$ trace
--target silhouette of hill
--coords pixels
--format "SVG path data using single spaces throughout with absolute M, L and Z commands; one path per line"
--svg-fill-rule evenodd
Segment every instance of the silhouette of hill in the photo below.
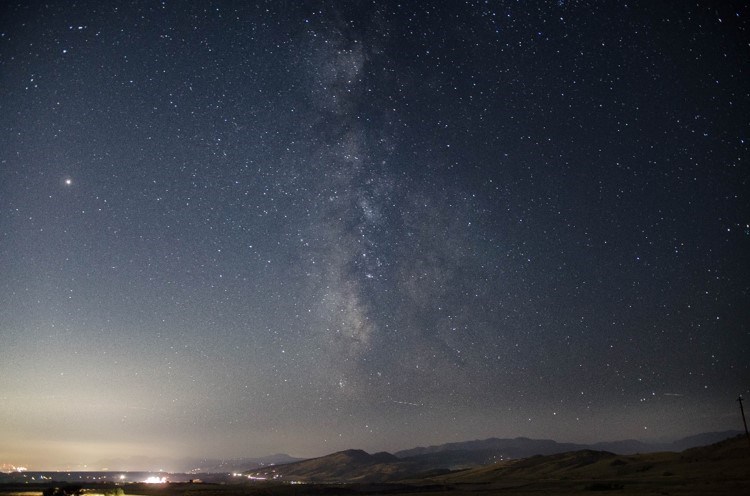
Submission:
M 426 469 L 439 468 L 457 469 L 489 464 L 501 460 L 523 458 L 541 454 L 545 455 L 587 449 L 606 451 L 621 454 L 630 454 L 660 451 L 681 451 L 693 447 L 707 445 L 738 434 L 739 430 L 698 434 L 670 443 L 647 443 L 635 440 L 627 440 L 589 444 L 559 443 L 553 440 L 533 439 L 522 437 L 507 439 L 494 438 L 445 444 L 399 451 L 394 454 L 397 459 L 407 460 Z M 272 465 L 279 465 L 305 460 L 284 454 L 277 454 L 261 457 L 230 458 L 226 459 L 190 458 L 177 459 L 137 456 L 126 458 L 100 460 L 92 467 L 123 471 L 154 471 L 161 470 L 172 473 L 222 473 L 241 472 L 258 469 Z M 84 467 L 77 467 L 79 471 Z
M 683 451 L 695 447 L 702 447 L 720 442 L 725 440 L 742 434 L 742 431 L 732 430 L 728 431 L 710 432 L 686 437 L 663 446 L 669 451 Z
M 421 447 L 395 452 L 396 456 L 402 459 L 432 461 L 436 462 L 442 459 L 469 466 L 490 463 L 497 460 L 526 457 L 541 454 L 551 454 L 588 448 L 586 445 L 567 443 L 561 443 L 551 440 L 540 440 L 521 437 L 510 439 L 489 438 L 491 439 L 451 443 L 435 446 Z
M 456 484 L 502 484 L 507 487 L 541 481 L 557 481 L 565 485 L 573 481 L 587 481 L 592 488 L 607 489 L 619 489 L 625 486 L 645 485 L 659 485 L 703 487 L 705 493 L 718 494 L 743 494 L 742 490 L 735 492 L 737 488 L 750 488 L 750 448 L 745 436 L 738 436 L 711 445 L 689 449 L 679 453 L 663 452 L 632 455 L 619 455 L 606 451 L 585 450 L 499 462 L 491 465 L 456 472 L 431 478 L 432 482 Z M 724 485 L 726 490 L 707 490 L 709 486 L 715 488 Z
M 487 483 L 508 479 L 546 479 L 565 478 L 570 480 L 633 477 L 666 473 L 684 476 L 705 471 L 709 474 L 721 472 L 740 477 L 750 449 L 734 438 L 706 447 L 693 448 L 682 453 L 660 452 L 641 454 L 621 454 L 551 441 L 517 438 L 512 440 L 492 439 L 417 449 L 415 455 L 398 457 L 386 452 L 371 454 L 361 450 L 347 450 L 317 458 L 245 472 L 252 478 L 283 481 L 299 481 L 321 483 L 344 482 L 371 483 L 404 480 L 426 480 L 443 483 Z M 515 458 L 492 459 L 496 450 L 501 449 L 508 453 L 521 453 L 525 450 L 534 451 L 563 449 L 572 445 L 574 450 Z M 414 453 L 413 449 L 399 455 Z M 478 466 L 480 460 L 489 460 Z M 468 449 L 453 449 L 461 446 Z
M 524 458 L 536 455 L 547 455 L 588 449 L 598 451 L 607 451 L 619 454 L 631 454 L 664 451 L 680 451 L 693 447 L 714 443 L 740 433 L 737 431 L 725 431 L 722 432 L 705 433 L 681 439 L 671 443 L 647 443 L 635 440 L 628 440 L 596 443 L 591 445 L 568 443 L 561 443 L 551 440 L 543 440 L 521 437 L 509 439 L 494 438 L 415 448 L 396 452 L 396 456 L 402 459 L 429 465 L 455 469 L 487 464 L 502 460 Z
M 417 469 L 416 464 L 400 460 L 392 454 L 385 452 L 370 454 L 364 451 L 351 449 L 312 459 L 246 472 L 251 478 L 288 481 L 293 480 L 311 482 L 336 482 L 340 481 L 359 482 L 378 482 L 397 479 L 409 475 L 413 475 Z
M 628 454 L 643 453 L 661 451 L 682 451 L 693 447 L 709 445 L 737 435 L 742 432 L 731 429 L 730 431 L 710 432 L 687 437 L 671 442 L 656 442 L 648 443 L 636 440 L 625 440 L 609 442 L 601 442 L 591 445 L 590 448 L 598 450 L 609 451 L 621 454 Z

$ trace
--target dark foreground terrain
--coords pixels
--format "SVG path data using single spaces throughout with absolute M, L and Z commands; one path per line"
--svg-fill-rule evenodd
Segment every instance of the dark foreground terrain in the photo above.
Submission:
M 102 484 L 92 483 L 74 486 L 61 481 L 32 484 L 0 484 L 0 495 L 35 496 L 51 493 L 51 488 L 60 488 L 54 496 L 76 493 L 81 494 L 115 496 L 228 496 L 281 495 L 365 495 L 373 494 L 420 495 L 554 495 L 597 494 L 603 492 L 620 495 L 750 495 L 750 444 L 745 437 L 736 437 L 708 446 L 686 450 L 680 453 L 667 452 L 631 455 L 618 455 L 603 451 L 584 450 L 501 462 L 481 467 L 429 476 L 425 475 L 389 482 L 293 483 L 289 482 L 247 481 L 230 483 Z

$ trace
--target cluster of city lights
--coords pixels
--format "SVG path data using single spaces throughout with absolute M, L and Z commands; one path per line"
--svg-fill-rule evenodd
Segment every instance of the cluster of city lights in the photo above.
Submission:
M 166 483 L 167 481 L 166 477 L 150 476 L 143 481 L 144 483 L 155 484 L 159 484 Z

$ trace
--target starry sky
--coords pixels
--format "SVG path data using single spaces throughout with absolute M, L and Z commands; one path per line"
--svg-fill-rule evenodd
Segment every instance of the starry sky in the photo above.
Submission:
M 736 395 L 750 392 L 750 218 L 748 152 L 750 106 L 748 8 L 743 2 L 499 1 L 141 2 L 14 2 L 2 8 L 0 31 L 0 462 L 52 469 L 135 455 L 240 457 L 279 453 L 311 457 L 347 448 L 390 450 L 475 438 L 524 436 L 582 442 L 630 438 L 661 439 L 741 427 Z

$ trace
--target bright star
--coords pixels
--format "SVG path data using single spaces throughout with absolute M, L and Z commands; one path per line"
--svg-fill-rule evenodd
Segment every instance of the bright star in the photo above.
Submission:
M 71 178 L 65 178 L 64 180 L 64 184 L 67 186 L 71 186 L 73 182 Z

